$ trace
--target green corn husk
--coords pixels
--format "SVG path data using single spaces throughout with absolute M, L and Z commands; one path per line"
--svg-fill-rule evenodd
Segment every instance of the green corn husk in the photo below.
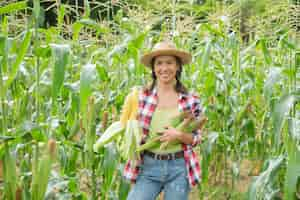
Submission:
M 188 127 L 189 128 L 191 122 L 192 124 L 193 120 L 192 118 L 185 118 L 182 123 L 181 123 L 176 127 L 174 128 L 180 131 L 184 131 L 183 132 L 187 131 Z
M 151 138 L 147 141 L 148 142 L 144 144 L 139 147 L 138 147 L 136 151 L 139 152 L 143 151 L 147 149 L 154 148 L 160 146 L 160 141 L 159 143 L 160 136 L 156 136 L 156 137 Z
M 130 153 L 131 146 L 134 141 L 133 140 L 134 138 L 132 133 L 133 131 L 133 127 L 131 121 L 132 120 L 128 120 L 127 122 L 125 134 L 124 137 L 125 135 L 124 142 L 125 140 L 124 147 L 124 157 L 129 157 Z
M 125 128 L 120 121 L 118 121 L 113 123 L 112 123 L 105 131 L 97 141 L 94 145 L 93 148 L 95 152 L 98 152 L 99 149 L 104 146 L 104 145 L 109 143 L 115 139 L 121 134 L 124 132 Z
M 124 139 L 122 144 L 121 151 L 122 157 L 125 159 L 131 159 L 133 160 L 138 158 L 138 154 L 136 153 L 136 149 L 139 148 L 140 138 L 140 134 L 138 122 L 137 120 L 128 120 L 126 126 L 126 130 L 124 135 Z
M 191 114 L 190 112 L 184 111 L 186 112 L 182 112 L 178 115 L 171 119 L 171 126 L 174 127 L 183 127 L 187 125 L 187 120 L 184 119 L 190 119 L 192 115 Z M 149 138 L 147 142 L 139 147 L 136 151 L 139 152 L 146 150 L 146 149 L 155 148 L 161 145 L 160 140 L 159 142 L 160 136 L 155 136 L 150 138 Z
M 207 120 L 207 118 L 206 117 L 202 117 L 198 119 L 192 118 L 185 118 L 183 122 L 177 127 L 176 128 L 176 129 L 185 133 L 191 133 L 195 130 L 200 129 L 202 129 L 203 126 Z M 165 142 L 161 144 L 160 149 L 164 149 L 168 147 L 172 148 L 171 147 L 178 144 L 179 142 L 180 141 L 176 141 L 172 142 Z
M 182 124 L 183 119 L 188 117 L 190 113 L 186 111 L 185 111 L 183 112 L 182 112 L 178 115 L 171 119 L 171 126 L 173 127 L 177 127 L 181 122 Z

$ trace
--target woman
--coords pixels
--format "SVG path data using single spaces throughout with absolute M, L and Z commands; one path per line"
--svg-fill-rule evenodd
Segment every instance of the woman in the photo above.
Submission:
M 143 131 L 142 143 L 145 143 L 150 134 L 161 134 L 160 139 L 161 142 L 170 141 L 179 141 L 178 145 L 174 147 L 165 149 L 153 148 L 144 152 L 141 157 L 143 159 L 136 161 L 128 161 L 125 167 L 124 174 L 125 178 L 130 179 L 134 184 L 127 198 L 129 200 L 155 200 L 161 191 L 164 191 L 164 200 L 183 200 L 188 199 L 188 195 L 191 186 L 196 185 L 200 180 L 200 169 L 199 162 L 195 153 L 192 148 L 200 142 L 200 130 L 196 130 L 191 134 L 181 132 L 170 126 L 170 119 L 182 111 L 190 111 L 195 117 L 199 117 L 201 110 L 199 99 L 198 97 L 188 92 L 180 81 L 180 77 L 182 70 L 182 65 L 190 63 L 192 57 L 189 53 L 176 49 L 175 45 L 170 42 L 162 42 L 155 45 L 151 52 L 142 56 L 141 61 L 144 65 L 151 68 L 153 81 L 151 85 L 140 92 L 139 97 L 139 110 L 138 119 Z

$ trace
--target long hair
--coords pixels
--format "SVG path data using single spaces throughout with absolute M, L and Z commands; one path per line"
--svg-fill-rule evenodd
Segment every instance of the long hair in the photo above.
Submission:
M 176 62 L 179 67 L 177 71 L 176 72 L 175 79 L 176 77 L 175 91 L 179 93 L 183 93 L 186 94 L 188 92 L 185 86 L 181 83 L 180 79 L 182 71 L 182 64 L 181 59 L 176 56 L 173 56 L 176 58 Z M 155 87 L 157 78 L 155 74 L 154 68 L 155 56 L 151 61 L 152 79 L 152 80 L 151 84 L 145 87 L 145 90 L 148 92 L 152 91 L 154 88 Z

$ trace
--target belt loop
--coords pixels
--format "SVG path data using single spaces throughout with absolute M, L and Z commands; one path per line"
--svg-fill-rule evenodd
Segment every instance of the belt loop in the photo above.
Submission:
M 159 155 L 158 154 L 154 154 L 154 159 L 159 160 L 160 160 L 159 157 Z

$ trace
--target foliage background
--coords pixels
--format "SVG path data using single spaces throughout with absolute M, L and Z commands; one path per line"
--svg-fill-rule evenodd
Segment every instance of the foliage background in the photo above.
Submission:
M 150 79 L 150 72 L 139 63 L 140 56 L 151 48 L 154 43 L 166 39 L 173 40 L 179 48 L 190 51 L 193 56 L 193 63 L 184 68 L 182 80 L 188 88 L 197 92 L 201 98 L 205 114 L 209 120 L 203 133 L 203 143 L 197 148 L 201 161 L 203 182 L 197 189 L 193 189 L 191 199 L 297 199 L 300 195 L 299 167 L 300 161 L 299 138 L 299 86 L 300 79 L 299 24 L 300 2 L 296 0 L 243 0 L 203 1 L 184 0 L 152 1 L 136 0 L 124 1 L 120 0 L 68 1 L 60 0 L 38 1 L 11 1 L 0 1 L 0 16 L 1 22 L 0 45 L 1 137 L 0 141 L 1 173 L 2 180 L 0 190 L 3 199 L 111 199 L 125 199 L 129 186 L 121 177 L 124 160 L 119 154 L 117 143 L 109 145 L 96 155 L 91 149 L 96 139 L 111 122 L 117 120 L 125 97 L 134 85 L 145 85 Z M 53 153 L 53 139 L 56 145 Z

